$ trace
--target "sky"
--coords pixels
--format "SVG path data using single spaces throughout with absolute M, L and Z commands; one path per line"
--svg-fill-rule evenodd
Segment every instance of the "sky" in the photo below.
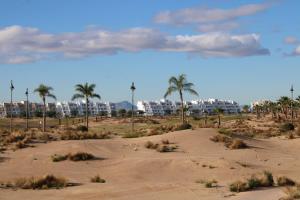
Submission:
M 296 0 L 242 0 L 128 0 L 124 1 L 116 0 L 1 0 L 0 5 L 0 102 L 10 100 L 9 81 L 13 80 L 15 88 L 13 95 L 16 101 L 24 100 L 26 88 L 29 88 L 31 101 L 39 101 L 39 96 L 32 91 L 42 83 L 53 87 L 58 100 L 70 100 L 74 92 L 74 84 L 89 82 L 97 84 L 96 92 L 100 94 L 103 100 L 116 102 L 131 99 L 130 86 L 134 80 L 136 87 L 136 100 L 157 100 L 162 98 L 168 86 L 168 78 L 186 73 L 188 81 L 194 83 L 199 97 L 185 95 L 186 100 L 214 98 L 235 100 L 241 104 L 248 104 L 253 101 L 261 99 L 275 100 L 284 95 L 290 95 L 289 89 L 293 83 L 296 96 L 300 95 L 300 1 Z M 169 99 L 178 100 L 178 95 L 174 94 Z

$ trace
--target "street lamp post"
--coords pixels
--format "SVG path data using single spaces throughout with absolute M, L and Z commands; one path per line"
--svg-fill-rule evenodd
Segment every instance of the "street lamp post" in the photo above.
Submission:
M 132 124 L 132 134 L 134 131 L 134 92 L 136 88 L 134 84 L 134 82 L 132 82 L 132 84 L 130 88 L 130 89 L 132 92 L 132 120 L 131 118 Z
M 292 85 L 290 90 L 291 94 L 291 101 L 292 99 L 291 104 L 291 118 L 292 116 L 291 122 L 293 123 L 294 114 L 293 109 L 293 100 L 294 102 L 293 97 L 293 91 L 294 93 L 293 85 Z
M 11 95 L 10 110 L 10 131 L 12 134 L 12 127 L 13 113 L 13 91 L 14 89 L 13 82 L 11 79 L 11 84 L 10 89 Z
M 29 117 L 29 101 L 28 94 L 29 96 L 28 89 L 27 87 L 25 94 L 26 96 L 26 128 L 28 131 L 29 125 L 28 121 Z

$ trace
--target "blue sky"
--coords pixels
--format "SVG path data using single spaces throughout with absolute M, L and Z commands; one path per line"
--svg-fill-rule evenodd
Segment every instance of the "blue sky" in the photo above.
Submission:
M 48 0 L 2 0 L 0 4 L 0 67 L 1 71 L 0 88 L 0 101 L 9 101 L 9 81 L 13 79 L 15 87 L 14 95 L 16 100 L 23 100 L 26 87 L 31 91 L 41 83 L 52 86 L 56 95 L 59 100 L 69 100 L 73 93 L 75 84 L 87 82 L 97 84 L 96 90 L 104 101 L 130 100 L 130 85 L 133 80 L 136 84 L 136 99 L 161 99 L 168 85 L 167 80 L 171 76 L 183 73 L 187 75 L 188 80 L 194 83 L 201 98 L 234 99 L 243 105 L 257 99 L 276 99 L 280 96 L 289 94 L 290 85 L 294 84 L 295 94 L 300 95 L 300 15 L 298 11 L 300 2 L 296 0 L 276 1 L 202 0 L 188 0 L 184 1 L 174 0 L 130 0 L 126 1 L 112 0 L 88 0 L 84 1 L 74 0 L 70 1 Z M 31 93 L 31 100 L 38 100 L 38 95 Z M 190 100 L 196 97 L 185 96 Z M 170 99 L 177 99 L 176 94 Z

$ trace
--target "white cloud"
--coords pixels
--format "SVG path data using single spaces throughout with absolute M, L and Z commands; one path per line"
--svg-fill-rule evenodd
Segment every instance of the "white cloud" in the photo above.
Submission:
M 284 41 L 286 44 L 299 44 L 299 40 L 295 37 L 291 36 L 289 36 L 285 38 Z
M 239 27 L 239 24 L 235 22 L 227 22 L 223 23 L 219 23 L 205 24 L 201 24 L 198 28 L 199 31 L 202 32 L 225 32 L 230 31 Z
M 120 52 L 137 52 L 145 50 L 180 52 L 192 53 L 206 57 L 237 57 L 244 56 L 265 55 L 270 53 L 267 49 L 261 47 L 258 35 L 254 34 L 242 35 L 233 35 L 222 33 L 212 33 L 193 35 L 177 35 L 173 36 L 165 34 L 157 30 L 144 28 L 133 28 L 117 32 L 113 32 L 105 30 L 93 29 L 89 29 L 85 31 L 76 33 L 76 32 L 57 34 L 44 33 L 35 28 L 16 26 L 11 26 L 0 29 L 0 63 L 16 64 L 32 62 L 57 56 L 62 56 L 66 58 L 80 58 L 95 55 L 111 55 Z
M 249 4 L 241 6 L 236 8 L 231 9 L 227 9 L 201 8 L 203 7 L 191 8 L 182 9 L 175 11 L 165 11 L 160 13 L 153 18 L 156 23 L 169 24 L 177 25 L 194 24 L 201 24 L 231 20 L 244 16 L 252 15 L 265 10 L 270 7 L 270 4 L 265 3 L 263 4 Z

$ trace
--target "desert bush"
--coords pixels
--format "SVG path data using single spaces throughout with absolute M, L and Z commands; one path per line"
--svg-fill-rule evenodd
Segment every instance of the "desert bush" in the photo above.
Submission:
M 229 185 L 229 188 L 231 192 L 243 192 L 248 190 L 248 186 L 246 182 L 238 181 L 234 182 Z
M 28 145 L 24 142 L 26 141 L 21 140 L 23 141 L 19 141 L 15 143 L 14 147 L 15 151 L 16 149 L 20 149 L 28 147 Z
M 291 200 L 300 199 L 300 187 L 298 186 L 294 186 L 296 187 L 289 187 L 285 188 L 284 192 L 287 194 L 287 197 L 283 197 L 278 200 Z
M 54 162 L 58 162 L 63 161 L 68 159 L 68 155 L 61 155 L 55 154 L 51 156 L 51 160 Z
M 217 184 L 218 182 L 217 181 L 213 179 L 214 180 L 197 180 L 196 183 L 198 183 L 205 184 L 203 185 L 207 188 L 217 187 L 218 185 Z
M 291 133 L 287 135 L 287 138 L 290 139 L 295 139 L 295 137 L 293 133 Z
M 231 137 L 233 133 L 232 132 L 231 130 L 225 128 L 222 128 L 218 129 L 218 131 L 219 133 L 224 135 L 229 136 Z
M 77 131 L 86 132 L 88 131 L 88 128 L 87 127 L 83 125 L 80 125 L 76 127 L 76 129 Z
M 69 160 L 74 161 L 82 161 L 91 160 L 95 159 L 95 156 L 89 153 L 83 152 L 78 152 L 74 154 L 69 154 L 68 157 Z
M 55 154 L 51 156 L 52 161 L 54 162 L 58 162 L 63 161 L 69 159 L 67 160 L 76 161 L 81 161 L 92 160 L 96 158 L 93 154 L 88 153 L 84 152 L 76 152 L 78 153 L 71 154 L 71 153 L 64 155 L 59 155 Z
M 245 181 L 237 181 L 231 184 L 230 185 L 229 187 L 231 192 L 241 192 L 255 189 L 261 187 L 271 187 L 274 185 L 273 174 L 267 171 L 265 171 L 261 174 L 257 174 L 253 175 Z
M 231 142 L 227 143 L 228 145 L 227 147 L 231 149 L 240 149 L 247 148 L 248 146 L 243 140 L 237 139 L 232 140 Z
M 93 177 L 89 180 L 93 183 L 105 183 L 106 182 L 104 178 L 103 180 L 99 175 L 97 175 Z
M 159 145 L 159 144 L 151 142 L 152 141 L 148 141 L 145 143 L 145 147 L 149 149 L 156 149 Z
M 210 139 L 211 141 L 216 142 L 222 142 L 226 143 L 230 141 L 232 139 L 228 137 L 223 135 L 217 134 L 219 135 L 212 136 Z
M 281 125 L 279 129 L 281 131 L 279 132 L 284 132 L 291 131 L 295 129 L 295 126 L 291 123 L 285 123 Z
M 188 123 L 182 123 L 184 124 L 177 125 L 174 129 L 174 131 L 177 131 L 191 129 L 192 127 L 192 125 Z
M 16 131 L 13 132 L 5 138 L 5 143 L 12 143 L 22 141 L 24 138 L 25 140 L 26 134 L 24 132 Z
M 163 142 L 161 143 L 167 145 L 170 144 L 170 143 L 168 139 L 164 139 L 160 142 Z
M 280 186 L 295 186 L 296 184 L 296 182 L 289 178 L 284 176 L 280 176 L 282 177 L 278 177 L 277 180 L 277 185 Z
M 177 147 L 166 145 L 159 145 L 156 149 L 157 151 L 162 153 L 165 152 L 173 152 L 176 148 Z
M 47 175 L 43 177 L 33 178 L 35 177 L 27 178 L 22 178 L 18 179 L 14 182 L 13 187 L 24 189 L 47 189 L 56 188 L 54 189 L 62 188 L 67 186 L 67 182 L 64 178 L 56 177 L 52 175 Z
M 94 139 L 107 139 L 111 138 L 112 133 L 108 131 L 108 132 L 95 133 L 91 133 L 75 132 L 66 131 L 66 132 L 61 133 L 61 139 L 64 140 L 77 140 Z

